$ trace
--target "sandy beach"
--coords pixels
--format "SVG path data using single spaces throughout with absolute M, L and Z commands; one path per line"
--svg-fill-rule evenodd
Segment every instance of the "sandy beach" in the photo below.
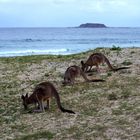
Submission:
M 64 140 L 85 140 L 96 139 L 101 140 L 106 139 L 111 140 L 137 140 L 140 136 L 139 130 L 140 130 L 140 78 L 140 48 L 118 48 L 114 49 L 110 48 L 99 48 L 87 52 L 71 55 L 46 55 L 0 58 L 0 124 L 0 139 L 5 140 L 18 139 L 22 140 L 41 139 Z M 102 52 L 109 59 L 111 64 L 116 67 L 127 66 L 131 68 L 115 72 L 111 72 L 106 64 L 100 65 L 101 69 L 101 73 L 93 72 L 93 76 L 88 76 L 89 79 L 100 78 L 105 79 L 107 82 L 90 83 L 86 83 L 82 77 L 78 77 L 76 80 L 76 84 L 72 86 L 62 86 L 64 73 L 67 68 L 72 65 L 76 65 L 80 66 L 80 61 L 83 60 L 85 61 L 92 52 Z M 22 104 L 21 95 L 27 93 L 31 94 L 35 86 L 42 81 L 49 81 L 54 84 L 60 95 L 61 101 L 63 106 L 76 112 L 77 114 L 73 115 L 66 113 L 62 113 L 57 107 L 55 99 L 51 100 L 50 110 L 47 110 L 43 113 L 29 113 L 25 111 Z M 30 106 L 31 110 L 34 106 Z

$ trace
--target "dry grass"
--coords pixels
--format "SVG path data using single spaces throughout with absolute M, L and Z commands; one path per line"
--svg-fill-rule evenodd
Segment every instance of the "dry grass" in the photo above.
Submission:
M 9 58 L 0 58 L 0 97 L 0 139 L 6 140 L 9 139 L 27 140 L 42 139 L 65 140 L 86 140 L 95 139 L 100 140 L 104 139 L 109 140 L 129 140 L 137 140 L 140 136 L 139 130 L 140 130 L 140 90 L 140 48 L 127 48 L 125 49 L 114 50 L 106 49 L 98 49 L 94 50 L 105 54 L 113 65 L 120 66 L 128 65 L 132 67 L 126 70 L 122 70 L 115 73 L 108 71 L 106 65 L 101 66 L 102 70 L 100 75 L 95 73 L 89 78 L 100 77 L 106 79 L 106 82 L 102 83 L 85 83 L 82 78 L 78 78 L 75 85 L 62 87 L 63 75 L 67 67 L 74 64 L 80 65 L 80 61 L 87 58 L 93 51 L 91 51 L 75 55 L 65 56 L 33 56 Z M 57 108 L 55 100 L 52 100 L 50 109 L 43 113 L 34 113 L 30 114 L 24 111 L 20 98 L 22 94 L 28 93 L 32 93 L 33 88 L 42 81 L 50 81 L 55 85 L 60 94 L 62 105 L 66 108 L 71 109 L 77 113 L 74 115 L 60 112 Z

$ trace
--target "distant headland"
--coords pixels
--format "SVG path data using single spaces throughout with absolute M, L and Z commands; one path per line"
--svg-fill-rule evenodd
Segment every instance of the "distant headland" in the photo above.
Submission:
M 107 28 L 107 26 L 103 24 L 97 23 L 86 23 L 85 24 L 81 24 L 81 25 L 77 27 L 79 28 Z

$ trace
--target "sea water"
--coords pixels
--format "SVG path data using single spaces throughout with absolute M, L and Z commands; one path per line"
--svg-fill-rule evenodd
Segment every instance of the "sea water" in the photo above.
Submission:
M 56 55 L 60 54 L 65 55 L 69 54 L 73 54 L 86 51 L 92 49 L 99 47 L 111 47 L 115 45 L 115 46 L 124 47 L 140 47 L 140 28 L 0 28 L 0 57 L 19 56 L 31 55 L 48 54 L 56 54 Z

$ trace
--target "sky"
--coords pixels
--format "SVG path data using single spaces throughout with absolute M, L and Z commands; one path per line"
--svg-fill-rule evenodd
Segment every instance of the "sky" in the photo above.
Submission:
M 102 23 L 110 27 L 140 27 L 140 0 L 0 0 L 0 27 L 73 27 L 78 26 L 83 23 Z

